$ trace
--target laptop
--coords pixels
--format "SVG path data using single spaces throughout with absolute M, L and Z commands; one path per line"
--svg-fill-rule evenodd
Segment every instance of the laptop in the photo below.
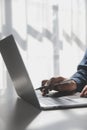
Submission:
M 54 91 L 47 95 L 48 96 L 43 97 L 39 89 L 35 90 L 32 84 L 32 82 L 27 71 L 21 56 L 20 51 L 19 51 L 15 40 L 13 36 L 14 35 L 9 35 L 9 36 L 5 38 L 0 41 L 0 51 L 6 66 L 12 80 L 16 91 L 19 96 L 20 97 L 37 108 L 41 110 L 50 110 L 66 108 L 83 107 L 87 107 L 87 98 L 81 98 L 79 95 L 79 93 L 76 93 L 72 95 L 68 95 L 67 93 L 59 92 L 54 92 Z

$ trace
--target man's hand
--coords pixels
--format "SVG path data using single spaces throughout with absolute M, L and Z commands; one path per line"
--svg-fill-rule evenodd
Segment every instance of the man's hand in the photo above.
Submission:
M 85 85 L 85 86 L 81 92 L 80 96 L 83 97 L 87 97 L 87 85 Z
M 49 91 L 53 90 L 60 91 L 66 91 L 70 92 L 74 90 L 76 90 L 77 86 L 76 82 L 74 80 L 70 80 L 63 77 L 54 77 L 48 80 L 43 80 L 42 83 L 42 87 L 41 91 L 43 96 L 44 96 L 49 93 Z

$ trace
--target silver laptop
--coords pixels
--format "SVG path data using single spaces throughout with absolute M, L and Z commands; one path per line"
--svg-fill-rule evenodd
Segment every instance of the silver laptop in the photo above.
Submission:
M 0 43 L 0 51 L 6 66 L 12 80 L 14 84 L 15 89 L 17 93 L 21 98 L 30 103 L 34 106 L 39 109 L 47 110 L 51 110 L 65 108 L 82 107 L 86 107 L 87 105 L 87 98 L 80 98 L 79 93 L 75 93 L 74 95 L 68 95 L 67 93 L 59 92 L 52 92 L 44 97 L 42 96 L 40 90 L 38 89 L 36 90 L 35 91 L 31 81 L 31 80 L 23 62 L 22 58 L 19 51 L 15 41 L 12 35 L 11 35 L 7 37 L 6 38 L 1 40 Z M 38 77 L 38 74 L 37 75 Z

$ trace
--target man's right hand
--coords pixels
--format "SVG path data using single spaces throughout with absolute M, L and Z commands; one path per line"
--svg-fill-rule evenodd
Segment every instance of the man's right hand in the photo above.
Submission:
M 49 93 L 49 91 L 53 90 L 60 91 L 65 91 L 70 92 L 74 90 L 76 90 L 77 86 L 76 82 L 73 80 L 72 80 L 62 77 L 58 76 L 60 77 L 54 77 L 48 80 L 43 80 L 42 83 L 42 87 L 41 91 L 43 96 L 44 96 Z

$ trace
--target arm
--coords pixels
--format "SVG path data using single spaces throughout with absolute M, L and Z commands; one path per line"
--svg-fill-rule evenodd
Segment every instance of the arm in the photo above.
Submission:
M 81 62 L 78 66 L 77 71 L 71 78 L 73 80 L 77 83 L 77 91 L 80 91 L 78 92 L 82 91 L 83 87 L 87 84 L 87 49 L 85 53 L 85 54 Z
M 47 95 L 45 94 L 50 93 L 48 92 L 52 90 L 61 91 L 66 91 L 70 92 L 71 91 L 75 91 L 73 90 L 81 92 L 83 88 L 87 83 L 87 49 L 85 53 L 85 54 L 80 64 L 79 64 L 77 68 L 77 72 L 69 79 L 63 78 L 65 77 L 59 77 L 61 76 L 57 77 L 54 77 L 49 80 L 46 80 L 46 82 L 42 83 L 43 88 L 41 89 L 42 93 L 42 95 Z

